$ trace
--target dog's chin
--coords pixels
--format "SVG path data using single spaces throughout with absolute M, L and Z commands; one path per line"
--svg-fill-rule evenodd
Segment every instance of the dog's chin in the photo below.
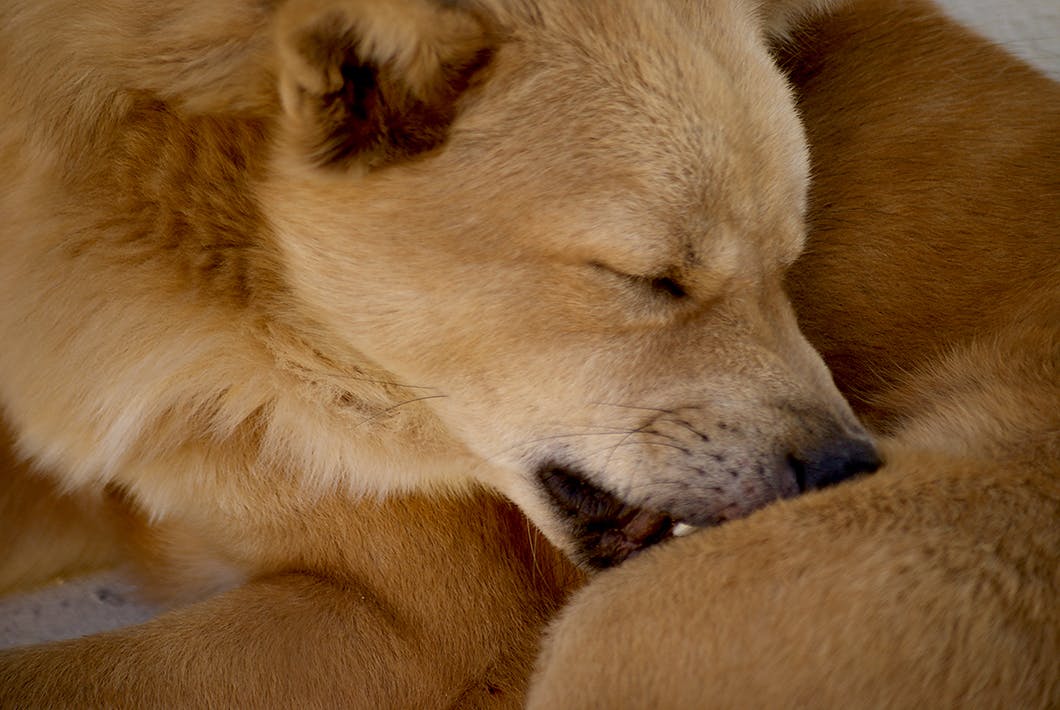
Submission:
M 694 528 L 675 519 L 667 513 L 632 505 L 594 484 L 581 474 L 563 466 L 550 465 L 539 468 L 537 476 L 552 508 L 567 531 L 573 543 L 572 557 L 580 564 L 595 569 L 604 569 L 618 564 L 644 550 L 671 537 L 689 532 Z

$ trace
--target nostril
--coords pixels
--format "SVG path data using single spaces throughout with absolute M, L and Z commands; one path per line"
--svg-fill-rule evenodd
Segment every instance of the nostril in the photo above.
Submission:
M 804 457 L 788 456 L 788 463 L 800 491 L 824 488 L 861 474 L 874 472 L 880 467 L 882 461 L 874 445 L 866 439 L 845 438 L 833 441 Z
M 803 462 L 791 454 L 787 458 L 787 463 L 794 476 L 798 490 L 802 492 L 806 490 L 806 468 Z
M 852 440 L 856 443 L 848 450 L 848 457 L 845 463 L 843 473 L 844 478 L 866 473 L 872 473 L 879 469 L 883 462 L 875 446 L 870 442 L 862 440 Z

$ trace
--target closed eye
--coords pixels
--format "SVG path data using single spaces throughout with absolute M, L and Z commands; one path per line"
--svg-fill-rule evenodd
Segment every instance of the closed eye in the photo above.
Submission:
M 688 298 L 688 293 L 684 286 L 674 277 L 667 275 L 647 276 L 630 274 L 600 262 L 592 262 L 592 266 L 616 276 L 658 295 L 677 300 Z
M 665 276 L 649 278 L 649 285 L 655 291 L 667 294 L 676 299 L 682 299 L 688 296 L 687 292 L 683 286 L 671 277 Z M 645 277 L 632 277 L 636 279 Z

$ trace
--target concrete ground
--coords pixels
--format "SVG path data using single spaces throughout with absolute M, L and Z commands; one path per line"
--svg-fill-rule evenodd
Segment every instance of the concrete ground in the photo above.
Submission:
M 141 622 L 156 614 L 158 609 L 137 601 L 134 588 L 121 571 L 110 571 L 74 580 L 63 580 L 31 593 L 0 599 L 0 648 L 79 636 Z M 958 19 L 972 26 L 1018 55 L 1038 65 L 1055 79 L 1060 80 L 1060 1 L 1047 0 L 942 0 L 942 4 Z
M 71 638 L 143 622 L 155 616 L 159 610 L 152 606 L 138 601 L 134 584 L 118 569 L 69 580 L 58 580 L 31 593 L 0 598 L 0 648 Z

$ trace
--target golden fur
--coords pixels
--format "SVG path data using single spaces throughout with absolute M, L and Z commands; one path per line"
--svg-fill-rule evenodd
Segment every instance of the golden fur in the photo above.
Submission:
M 416 707 L 521 706 L 539 632 L 581 577 L 512 507 L 476 490 L 473 478 L 506 491 L 561 544 L 570 545 L 562 530 L 495 453 L 512 442 L 476 440 L 456 425 L 516 430 L 522 402 L 535 401 L 545 422 L 572 405 L 563 397 L 638 378 L 667 362 L 674 394 L 704 380 L 723 398 L 747 391 L 749 379 L 720 385 L 715 374 L 747 358 L 763 369 L 746 373 L 842 418 L 846 411 L 771 286 L 739 314 L 762 329 L 725 330 L 729 318 L 666 336 L 673 323 L 700 320 L 645 281 L 672 277 L 696 296 L 737 288 L 713 271 L 670 271 L 691 204 L 681 189 L 710 176 L 709 202 L 771 223 L 745 251 L 723 235 L 697 245 L 747 293 L 746 270 L 768 278 L 801 247 L 784 211 L 800 201 L 800 136 L 778 76 L 753 49 L 754 22 L 740 3 L 710 5 L 711 20 L 669 12 L 707 12 L 695 2 L 638 3 L 601 24 L 591 6 L 542 5 L 541 29 L 584 32 L 575 46 L 588 54 L 678 45 L 680 67 L 701 65 L 693 29 L 709 34 L 710 67 L 743 79 L 735 96 L 718 87 L 662 82 L 673 94 L 650 94 L 657 124 L 609 114 L 614 98 L 595 93 L 600 76 L 570 71 L 564 36 L 534 35 L 548 61 L 504 63 L 514 18 L 480 13 L 413 31 L 454 30 L 449 72 L 397 51 L 403 71 L 380 84 L 413 128 L 384 121 L 352 143 L 335 139 L 329 112 L 299 114 L 313 88 L 298 68 L 280 64 L 272 48 L 297 46 L 299 14 L 278 29 L 263 7 L 187 3 L 158 10 L 118 3 L 39 3 L 0 10 L 2 125 L 0 195 L 5 224 L 3 394 L 21 449 L 80 495 L 106 482 L 122 528 L 121 537 L 168 596 L 193 599 L 225 586 L 232 589 L 132 629 L 0 655 L 0 701 L 13 705 L 184 705 Z M 923 523 L 908 540 L 914 552 L 932 552 L 935 539 L 978 554 L 969 564 L 1028 559 L 1027 579 L 1056 587 L 1055 538 L 1034 516 L 1056 515 L 1054 410 L 1029 401 L 1055 402 L 1055 285 L 1027 262 L 1012 280 L 1031 294 L 1019 341 L 1000 332 L 1003 313 L 970 343 L 963 306 L 980 295 L 958 278 L 928 324 L 908 323 L 903 280 L 915 274 L 932 283 L 939 271 L 902 239 L 938 213 L 937 244 L 959 246 L 966 233 L 1005 235 L 1055 264 L 1055 216 L 1047 213 L 1054 86 L 912 3 L 897 35 L 875 47 L 884 68 L 823 42 L 792 58 L 815 151 L 814 233 L 789 283 L 806 326 L 857 405 L 891 442 L 892 474 L 795 501 L 719 530 L 660 546 L 601 579 L 576 606 L 593 619 L 592 599 L 622 598 L 611 582 L 655 563 L 669 579 L 688 569 L 709 582 L 696 557 L 747 540 L 790 554 L 784 536 L 798 527 L 808 546 L 791 564 L 819 563 L 827 590 L 808 581 L 804 601 L 814 615 L 794 620 L 833 639 L 847 618 L 811 604 L 819 594 L 874 601 L 847 578 L 829 573 L 857 548 L 881 543 L 830 501 L 890 517 L 911 486 Z M 869 210 L 860 201 L 896 184 L 892 173 L 857 156 L 888 144 L 949 151 L 951 183 L 1018 206 L 1014 217 L 973 214 L 961 203 L 912 188 Z M 940 128 L 888 120 L 909 108 L 852 116 L 839 111 L 862 85 L 875 97 L 885 75 L 893 92 L 973 106 L 959 123 L 977 144 L 995 146 L 1002 135 L 1023 160 L 968 149 Z M 432 183 L 432 173 L 455 144 L 508 168 L 498 184 Z M 710 125 L 736 131 L 699 173 L 671 160 L 675 145 L 704 160 L 673 107 L 704 113 Z M 644 689 L 655 689 L 648 624 L 627 616 L 613 630 L 636 641 L 613 667 L 644 664 Z M 876 661 L 863 676 L 823 676 L 829 693 L 887 693 L 893 686 Z M 522 88 L 514 108 L 538 99 L 544 113 L 474 113 L 492 86 Z M 919 37 L 962 67 L 942 84 L 929 64 L 899 59 Z M 867 33 L 882 9 L 868 2 L 821 31 L 824 38 Z M 807 435 L 768 410 L 737 410 L 753 434 L 778 427 L 791 438 Z M 646 194 L 679 220 L 664 240 L 644 231 Z M 547 658 L 534 698 L 578 700 Z M 640 451 L 612 468 L 631 477 L 638 466 L 681 475 L 673 460 Z M 732 567 L 750 602 L 771 580 L 766 563 Z M 967 620 L 970 603 L 943 579 L 923 592 Z M 937 520 L 967 515 L 984 529 L 917 537 Z M 1018 534 L 989 559 L 975 536 L 1007 525 Z M 589 643 L 569 613 L 550 653 Z M 624 87 L 641 87 L 634 66 L 658 80 L 664 66 L 613 63 Z M 999 594 L 983 622 L 986 629 L 1021 619 Z M 734 128 L 731 100 L 760 93 L 745 106 L 763 122 Z M 661 615 L 700 612 L 678 599 L 687 582 L 677 579 Z M 583 269 L 603 252 L 617 281 L 600 284 Z M 498 241 L 480 223 L 513 214 L 509 239 Z M 932 646 L 934 632 L 902 617 L 917 649 Z M 438 384 L 466 367 L 463 404 Z M 578 361 L 594 340 L 617 350 L 589 361 L 595 380 Z M 1056 658 L 1055 617 L 1045 616 L 1040 644 Z M 930 181 L 935 162 L 909 164 L 909 185 Z M 966 166 L 973 155 L 999 177 L 985 185 Z M 548 281 L 542 265 L 559 252 L 573 261 Z M 599 412 L 581 410 L 567 428 L 602 426 Z M 995 347 L 1029 359 L 1026 368 L 1003 368 Z M 590 667 L 569 668 L 606 705 Z M 595 118 L 606 124 L 583 151 L 572 151 Z M 376 501 L 355 494 L 385 489 L 423 492 Z M 985 491 L 959 469 L 969 439 L 967 471 L 998 483 Z M 1026 698 L 1056 699 L 1032 672 Z M 737 624 L 739 589 L 716 609 Z M 603 211 L 595 202 L 618 184 L 623 200 Z M 766 5 L 763 21 L 779 37 L 786 23 Z M 871 315 L 884 303 L 896 314 L 875 331 Z M 884 253 L 867 253 L 862 236 L 879 232 Z M 913 574 L 935 566 L 936 557 L 912 555 Z M 846 668 L 863 659 L 866 646 L 846 646 Z M 643 340 L 646 360 L 616 367 Z M 892 561 L 882 553 L 864 573 L 886 573 Z M 703 632 L 670 645 L 695 653 Z M 541 287 L 506 299 L 530 275 Z M 783 338 L 765 348 L 760 337 L 780 325 Z M 451 120 L 464 137 L 427 130 Z M 779 149 L 758 162 L 755 139 Z M 130 37 L 160 50 L 128 53 Z M 997 99 L 976 104 L 989 78 Z M 30 579 L 0 566 L 7 584 Z M 870 276 L 892 264 L 901 279 Z M 478 320 L 462 318 L 471 302 L 482 308 Z M 956 667 L 956 684 L 980 668 Z M 753 195 L 780 212 L 757 212 Z M 539 81 L 516 82 L 529 65 Z M 638 399 L 628 385 L 617 403 Z M 349 333 L 365 336 L 352 354 Z M 960 274 L 978 271 L 965 257 Z
M 640 543 L 619 541 L 601 552 L 541 480 L 560 476 L 600 488 L 620 504 L 701 524 L 741 516 L 770 501 L 876 465 L 867 436 L 797 326 L 781 287 L 782 272 L 802 248 L 807 164 L 804 141 L 787 86 L 768 55 L 762 28 L 773 8 L 748 2 L 591 4 L 552 1 L 441 5 L 427 1 L 290 1 L 273 8 L 246 2 L 55 2 L 9 2 L 0 12 L 3 57 L 0 207 L 5 215 L 0 310 L 0 394 L 21 454 L 53 472 L 65 488 L 116 487 L 152 521 L 193 519 L 207 539 L 259 535 L 286 506 L 311 505 L 317 496 L 464 491 L 477 482 L 506 494 L 560 547 L 583 558 L 614 562 Z M 244 577 L 262 570 L 256 553 L 229 552 Z M 277 487 L 289 496 L 275 512 Z
M 1060 87 L 956 26 L 922 3 L 864 0 L 803 32 L 800 56 L 790 57 L 816 164 L 811 242 L 789 280 L 803 327 L 822 351 L 847 393 L 884 439 L 887 465 L 872 479 L 779 504 L 745 521 L 667 544 L 598 578 L 564 610 L 540 663 L 530 708 L 757 707 L 1056 707 L 1060 700 L 1060 525 L 1060 205 L 1054 197 L 1060 182 Z
M 695 523 L 720 521 L 877 465 L 867 436 L 796 325 L 780 279 L 803 245 L 807 152 L 789 88 L 767 52 L 766 30 L 780 32 L 794 4 L 527 1 L 464 3 L 289 0 L 285 3 L 50 0 L 0 5 L 0 246 L 0 403 L 13 434 L 11 461 L 27 461 L 85 510 L 68 524 L 115 521 L 95 538 L 97 562 L 131 553 L 154 593 L 173 603 L 201 602 L 139 628 L 6 656 L 3 689 L 43 702 L 90 702 L 93 692 L 131 704 L 245 699 L 244 670 L 203 649 L 238 642 L 254 668 L 308 653 L 311 663 L 252 685 L 263 703 L 303 697 L 323 679 L 343 678 L 343 688 L 321 687 L 322 697 L 362 705 L 516 702 L 541 628 L 577 575 L 511 507 L 481 500 L 483 486 L 508 495 L 556 544 L 590 564 L 612 564 L 667 534 L 674 514 Z M 0 567 L 0 583 L 9 588 L 89 564 L 83 546 L 35 536 L 52 518 L 34 516 L 26 498 L 52 492 L 18 462 L 7 474 L 6 506 L 15 554 Z M 511 539 L 504 557 L 475 551 L 480 538 Z M 52 564 L 31 570 L 21 562 L 46 545 Z M 417 601 L 423 587 L 460 602 Z M 528 600 L 510 612 L 511 587 L 525 588 Z M 504 640 L 490 638 L 497 617 L 511 630 Z M 447 636 L 469 622 L 475 638 Z

